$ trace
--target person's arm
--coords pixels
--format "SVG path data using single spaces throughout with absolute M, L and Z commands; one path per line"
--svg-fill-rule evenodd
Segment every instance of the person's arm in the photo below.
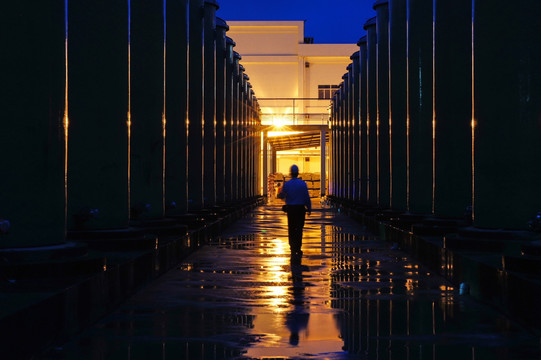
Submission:
M 309 193 L 306 182 L 304 186 L 305 188 L 305 205 L 307 210 L 307 214 L 310 215 L 311 213 L 311 200 L 309 194 Z
M 277 196 L 277 198 L 281 199 L 285 199 L 286 198 L 286 194 L 284 190 L 286 184 L 284 183 L 279 189 Z

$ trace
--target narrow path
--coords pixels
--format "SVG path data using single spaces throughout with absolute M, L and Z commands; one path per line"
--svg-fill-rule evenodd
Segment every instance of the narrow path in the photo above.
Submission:
M 120 309 L 60 348 L 51 351 L 42 359 L 368 359 L 539 359 L 539 340 L 528 334 L 500 315 L 464 296 L 444 280 L 411 259 L 406 254 L 368 233 L 357 223 L 334 210 L 317 208 L 307 220 L 303 243 L 304 254 L 301 265 L 290 265 L 286 218 L 277 204 L 259 208 L 227 229 L 225 233 L 189 257 L 175 269 L 169 272 L 128 300 Z

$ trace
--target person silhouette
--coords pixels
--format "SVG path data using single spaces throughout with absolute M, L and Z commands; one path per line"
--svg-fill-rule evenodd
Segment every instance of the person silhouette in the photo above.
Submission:
M 291 257 L 299 259 L 302 257 L 302 237 L 306 214 L 311 215 L 311 202 L 306 182 L 298 178 L 299 170 L 297 165 L 292 165 L 290 168 L 291 179 L 285 182 L 278 195 L 278 198 L 285 199 L 286 206 L 284 208 L 287 213 L 288 223 L 288 233 Z

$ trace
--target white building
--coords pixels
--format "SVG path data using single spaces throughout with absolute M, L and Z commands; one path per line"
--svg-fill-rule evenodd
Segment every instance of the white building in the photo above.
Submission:
M 346 71 L 347 65 L 351 63 L 350 56 L 359 48 L 354 44 L 313 44 L 311 38 L 304 38 L 304 21 L 227 21 L 230 28 L 228 35 L 236 41 L 235 50 L 242 56 L 241 63 L 245 68 L 262 109 L 264 124 L 327 124 L 329 100 L 333 89 L 342 81 L 341 77 Z
M 244 67 L 260 104 L 262 113 L 262 124 L 272 126 L 268 131 L 271 157 L 267 167 L 267 161 L 263 161 L 263 173 L 276 172 L 287 174 L 290 165 L 294 163 L 298 165 L 301 173 L 326 173 L 328 156 L 321 156 L 325 151 L 325 142 L 320 140 L 328 129 L 329 112 L 331 95 L 341 82 L 347 66 L 351 63 L 350 56 L 359 49 L 356 44 L 314 44 L 312 38 L 304 38 L 304 21 L 227 21 L 230 28 L 228 34 L 236 43 L 235 50 L 242 56 L 241 63 Z M 322 194 L 325 194 L 325 176 L 321 176 Z M 282 135 L 284 132 L 299 131 L 302 133 Z M 263 148 L 264 157 L 268 160 L 267 148 Z M 266 184 L 263 184 L 263 192 L 267 193 Z

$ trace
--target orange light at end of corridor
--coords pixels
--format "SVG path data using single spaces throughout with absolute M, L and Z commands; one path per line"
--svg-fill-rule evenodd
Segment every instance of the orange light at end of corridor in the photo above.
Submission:
M 276 128 L 281 128 L 286 125 L 286 119 L 279 117 L 273 116 L 272 119 L 272 125 Z

